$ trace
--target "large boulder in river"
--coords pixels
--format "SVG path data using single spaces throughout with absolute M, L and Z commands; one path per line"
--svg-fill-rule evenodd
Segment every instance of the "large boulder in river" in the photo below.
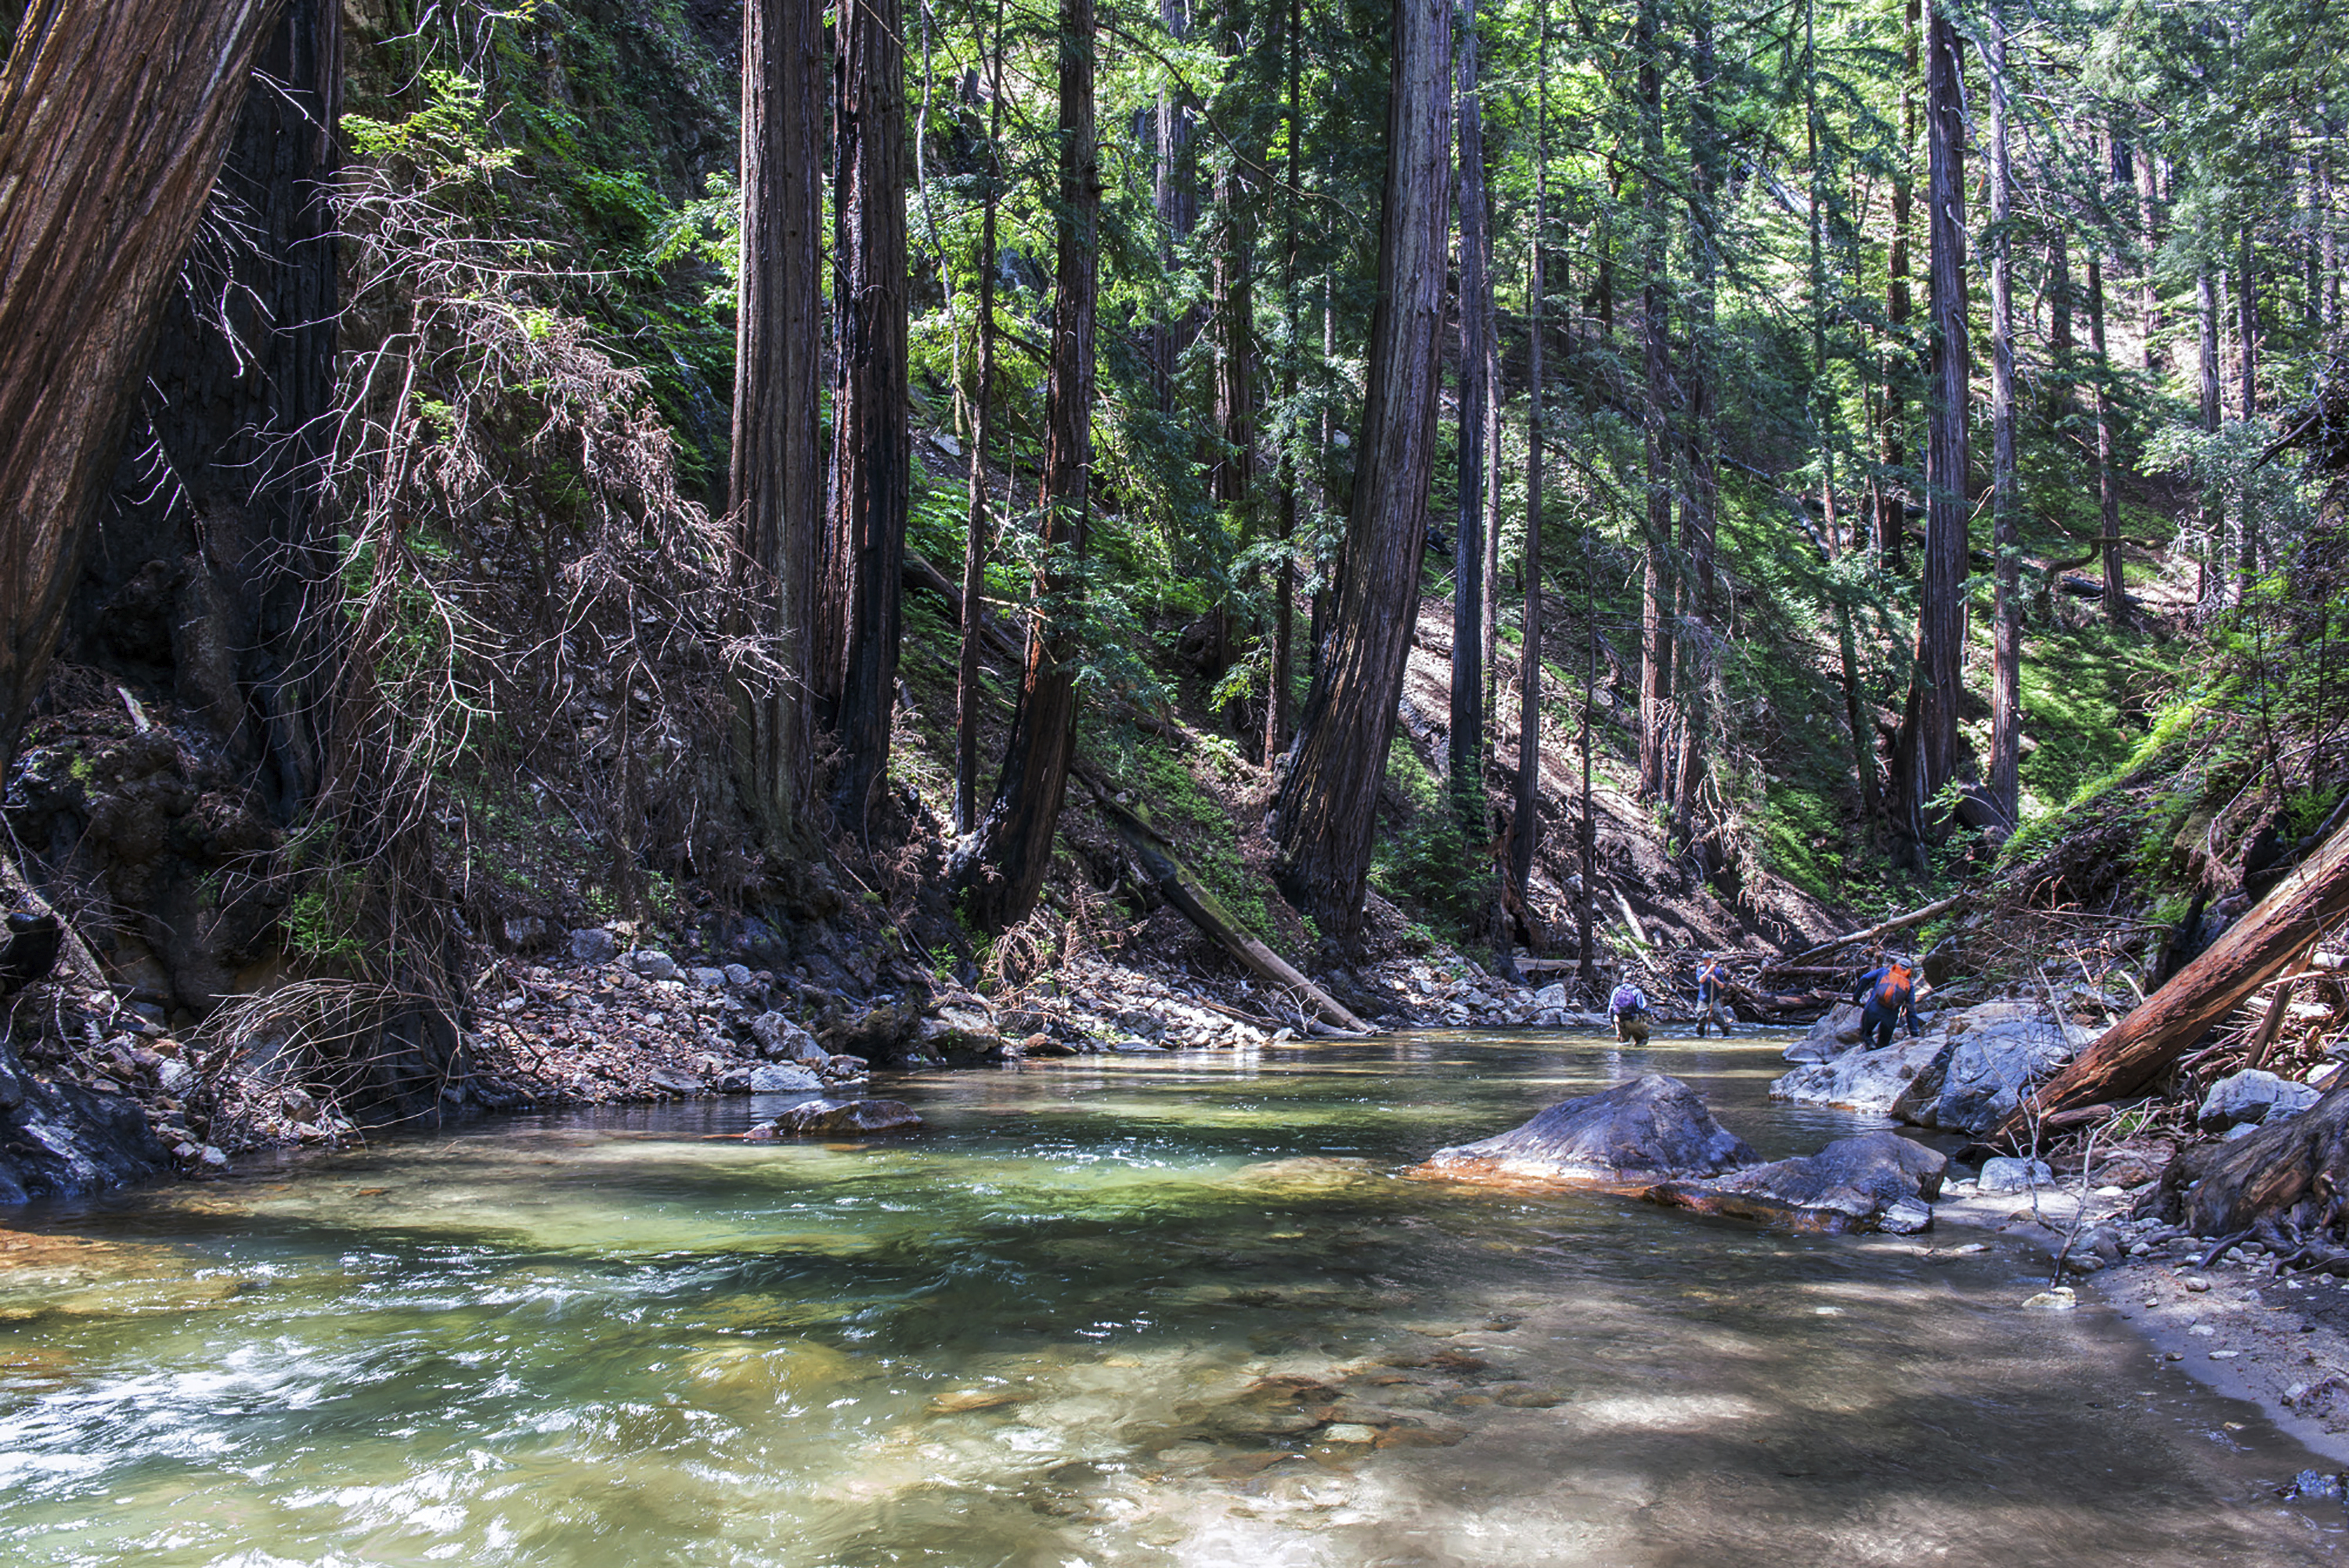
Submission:
M 1931 1227 L 1930 1202 L 1938 1199 L 1947 1157 L 1888 1130 L 1834 1140 L 1815 1155 L 1754 1166 L 1714 1180 L 1664 1182 L 1650 1190 L 1648 1198 L 1663 1204 L 1785 1226 L 1802 1232 L 1834 1233 L 1876 1230 L 1907 1234 Z
M 1862 1009 L 1857 1004 L 1842 1003 L 1832 1007 L 1827 1015 L 1816 1022 L 1803 1038 L 1785 1050 L 1784 1058 L 1795 1064 L 1829 1061 L 1857 1046 L 1862 1038 Z
M 1430 1174 L 1470 1180 L 1588 1181 L 1607 1184 L 1641 1184 L 1679 1177 L 1707 1177 L 1757 1161 L 1758 1156 L 1744 1140 L 1717 1123 L 1694 1090 L 1677 1078 L 1651 1074 L 1631 1082 L 1549 1106 L 1520 1127 L 1475 1143 L 1438 1150 L 1423 1168 Z
M 1938 1015 L 1917 1040 L 1897 1036 L 1893 1044 L 1880 1049 L 1857 1048 L 1795 1068 L 1772 1084 L 1771 1098 L 1891 1116 L 1916 1125 L 1979 1134 L 2003 1120 L 2027 1088 L 2050 1076 L 2094 1039 L 2094 1032 L 2052 1016 L 2036 1004 L 2003 1001 Z
M 748 1141 L 770 1141 L 784 1137 L 887 1131 L 917 1129 L 923 1120 L 907 1104 L 895 1099 L 867 1099 L 850 1101 L 823 1099 L 793 1106 L 771 1121 L 757 1125 L 743 1135 Z

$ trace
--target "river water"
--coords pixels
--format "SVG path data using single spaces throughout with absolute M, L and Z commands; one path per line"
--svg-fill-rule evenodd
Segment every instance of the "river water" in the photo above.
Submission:
M 2313 1460 L 2257 1414 L 2190 1385 L 2098 1305 L 2065 1316 L 2018 1309 L 2035 1284 L 2020 1252 L 1953 1255 L 1965 1233 L 1920 1239 L 1790 1237 L 1599 1195 L 1522 1195 L 1403 1178 L 1427 1150 L 1512 1126 L 1545 1103 L 1652 1068 L 1689 1078 L 1765 1157 L 1806 1150 L 1867 1120 L 1765 1102 L 1779 1042 L 1661 1040 L 1637 1053 L 1592 1038 L 1424 1034 L 1361 1045 L 1070 1062 L 889 1080 L 931 1123 L 915 1137 L 803 1148 L 706 1140 L 755 1119 L 745 1099 L 502 1122 L 25 1216 L 0 1236 L 0 1562 L 28 1565 L 1309 1565 L 2274 1563 L 2332 1561 L 2344 1536 L 2339 1505 L 2280 1503 L 2275 1486 Z

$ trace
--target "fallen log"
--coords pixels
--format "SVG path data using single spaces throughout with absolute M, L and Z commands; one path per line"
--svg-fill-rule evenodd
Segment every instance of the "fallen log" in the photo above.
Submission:
M 2172 1160 L 2163 1172 L 2152 1201 L 2152 1212 L 2198 1235 L 2239 1237 L 2263 1221 L 2276 1221 L 2298 1235 L 2328 1231 L 2338 1217 L 2344 1191 L 2349 1191 L 2349 1083 L 2330 1090 L 2308 1111 L 2236 1140 L 2187 1150 Z
M 2343 830 L 2211 945 L 2116 1025 L 2075 1060 L 2040 1088 L 2033 1099 L 2041 1116 L 2080 1105 L 2126 1098 L 2145 1088 L 2213 1025 L 2313 944 L 2327 928 L 2349 913 L 2349 830 Z M 2009 1117 L 1990 1136 L 2009 1141 L 2027 1136 L 2028 1105 Z
M 1871 942 L 1894 932 L 1916 926 L 1963 904 L 1971 895 L 1962 892 L 1785 957 L 1778 963 L 1786 965 L 1800 965 L 1844 948 Z
M 1155 828 L 1089 778 L 1082 779 L 1101 814 L 1133 854 L 1164 897 L 1201 931 L 1261 979 L 1302 996 L 1331 1025 L 1363 1036 L 1377 1032 L 1236 923 Z

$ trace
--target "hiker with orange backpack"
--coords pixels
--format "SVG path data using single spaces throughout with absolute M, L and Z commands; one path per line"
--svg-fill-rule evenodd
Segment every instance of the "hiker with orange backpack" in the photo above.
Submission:
M 1915 1010 L 1911 966 L 1903 955 L 1893 955 L 1881 966 L 1863 975 L 1857 985 L 1850 1000 L 1862 1005 L 1862 1046 L 1878 1050 L 1890 1045 L 1896 1021 L 1905 1014 L 1911 1039 L 1922 1033 Z

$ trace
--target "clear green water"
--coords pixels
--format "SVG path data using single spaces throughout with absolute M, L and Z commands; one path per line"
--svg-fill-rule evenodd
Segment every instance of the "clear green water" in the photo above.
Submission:
M 2330 1560 L 2341 1516 L 2275 1502 L 2271 1485 L 2311 1460 L 2250 1410 L 2196 1391 L 2106 1314 L 2025 1315 L 2020 1256 L 1935 1257 L 1908 1240 L 1791 1238 L 1602 1197 L 1527 1197 L 1401 1179 L 1427 1150 L 1509 1126 L 1546 1102 L 1653 1066 L 1689 1077 L 1765 1155 L 1813 1147 L 1856 1119 L 1766 1106 L 1775 1044 L 1666 1041 L 1636 1054 L 1595 1040 L 1432 1035 L 1338 1048 L 1070 1063 L 897 1081 L 931 1129 L 858 1149 L 705 1142 L 753 1119 L 751 1101 L 510 1122 L 27 1217 L 0 1237 L 0 1562 L 21 1564 L 1033 1565 L 1209 1564 L 2243 1563 Z

